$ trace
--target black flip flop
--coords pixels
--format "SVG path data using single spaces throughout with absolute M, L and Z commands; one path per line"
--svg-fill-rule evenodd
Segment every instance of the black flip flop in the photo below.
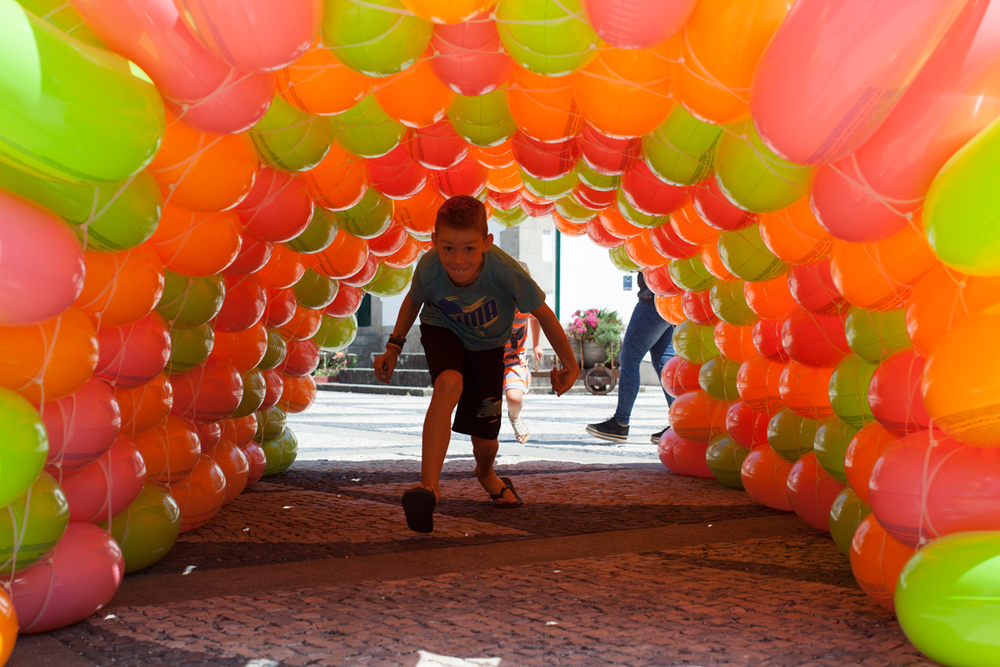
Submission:
M 510 490 L 516 499 L 516 503 L 502 504 L 498 504 L 494 503 L 493 506 L 498 509 L 509 509 L 523 506 L 523 501 L 516 491 L 510 478 L 506 477 L 501 477 L 500 479 L 505 485 L 499 494 L 490 494 L 491 499 L 495 500 L 502 499 L 504 490 Z
M 418 487 L 405 492 L 402 497 L 402 504 L 409 529 L 421 533 L 431 533 L 433 529 L 433 514 L 437 500 L 435 494 L 430 490 Z

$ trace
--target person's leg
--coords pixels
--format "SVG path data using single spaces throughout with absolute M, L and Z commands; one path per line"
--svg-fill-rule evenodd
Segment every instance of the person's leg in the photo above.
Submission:
M 664 332 L 651 348 L 650 352 L 654 369 L 658 379 L 662 374 L 662 369 L 674 354 L 672 343 L 673 326 L 669 324 Z M 672 405 L 674 399 L 663 389 L 668 405 Z
M 475 475 L 485 490 L 492 496 L 503 493 L 501 497 L 494 500 L 495 504 L 499 506 L 517 503 L 517 499 L 495 472 L 494 465 L 499 446 L 497 438 L 489 439 L 472 436 L 473 451 L 476 462 Z
M 436 497 L 440 498 L 439 479 L 450 442 L 451 426 L 451 415 L 462 394 L 463 380 L 461 373 L 454 370 L 446 370 L 441 372 L 435 380 L 431 400 L 424 420 L 422 438 L 421 482 L 419 487 L 433 491 Z
M 506 390 L 505 395 L 508 413 L 510 419 L 516 419 L 519 415 L 523 406 L 523 398 L 524 394 L 523 389 L 512 387 Z
M 669 326 L 657 312 L 654 304 L 637 301 L 625 333 L 620 354 L 620 375 L 618 381 L 618 397 L 614 420 L 623 426 L 628 426 L 632 409 L 637 396 L 640 383 L 640 365 L 646 354 L 661 337 Z

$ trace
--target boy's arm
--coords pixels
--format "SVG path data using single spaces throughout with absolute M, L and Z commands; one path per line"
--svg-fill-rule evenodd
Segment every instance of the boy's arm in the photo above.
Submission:
M 536 361 L 536 369 L 537 367 L 537 362 L 542 359 L 543 353 L 541 342 L 541 329 L 538 319 L 533 316 L 530 316 L 528 325 L 531 335 L 533 355 Z
M 411 299 L 408 293 L 402 304 L 393 331 L 392 336 L 404 337 L 408 333 L 420 311 L 422 304 L 416 302 Z M 384 383 L 388 383 L 394 370 L 400 350 L 393 346 L 387 345 L 386 352 L 376 357 L 374 361 L 374 371 L 377 378 Z
M 580 372 L 572 347 L 563 329 L 555 315 L 547 305 L 543 305 L 530 312 L 537 320 L 563 365 L 562 369 L 553 369 L 551 373 L 552 385 L 558 396 L 564 394 L 575 382 Z

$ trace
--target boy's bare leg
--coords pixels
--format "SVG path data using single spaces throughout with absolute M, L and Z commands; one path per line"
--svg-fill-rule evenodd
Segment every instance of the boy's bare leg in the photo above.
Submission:
M 473 451 L 476 462 L 475 475 L 485 490 L 491 495 L 499 493 L 504 489 L 502 498 L 493 501 L 499 505 L 516 503 L 517 499 L 509 489 L 505 489 L 505 485 L 495 473 L 494 464 L 499 445 L 497 439 L 486 439 L 472 436 Z
M 422 434 L 422 444 L 421 487 L 433 491 L 436 497 L 440 498 L 439 480 L 450 441 L 452 414 L 461 396 L 463 384 L 461 373 L 453 370 L 445 370 L 436 379 L 429 407 L 425 416 Z

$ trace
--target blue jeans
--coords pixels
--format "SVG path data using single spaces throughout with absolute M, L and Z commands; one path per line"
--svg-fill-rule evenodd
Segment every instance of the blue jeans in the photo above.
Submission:
M 634 309 L 625 333 L 620 354 L 620 376 L 618 382 L 618 400 L 614 420 L 623 425 L 628 425 L 632 409 L 637 396 L 640 384 L 640 365 L 647 352 L 651 352 L 652 365 L 659 379 L 664 364 L 674 355 L 672 344 L 673 325 L 663 320 L 657 311 L 654 304 L 638 301 Z M 673 398 L 664 391 L 668 406 L 672 404 Z

